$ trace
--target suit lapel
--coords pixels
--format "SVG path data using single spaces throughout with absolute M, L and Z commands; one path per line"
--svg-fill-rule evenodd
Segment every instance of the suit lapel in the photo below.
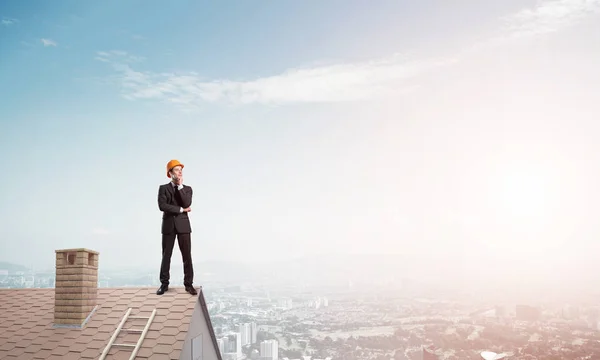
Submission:
M 175 189 L 174 188 L 171 183 L 168 183 L 164 186 L 167 186 L 168 190 L 167 191 L 170 197 L 169 202 L 170 203 L 172 204 L 176 203 Z

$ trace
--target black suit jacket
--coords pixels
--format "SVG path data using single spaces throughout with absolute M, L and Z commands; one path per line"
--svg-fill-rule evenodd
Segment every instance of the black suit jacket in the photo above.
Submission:
M 158 204 L 159 208 L 163 213 L 161 234 L 176 234 L 190 233 L 192 232 L 188 212 L 180 212 L 181 208 L 191 207 L 193 191 L 190 186 L 184 185 L 181 190 L 177 190 L 172 183 L 167 183 L 159 187 L 158 194 Z

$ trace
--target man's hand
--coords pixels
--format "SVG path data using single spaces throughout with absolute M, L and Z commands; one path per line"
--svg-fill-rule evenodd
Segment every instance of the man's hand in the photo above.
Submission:
M 181 177 L 177 177 L 174 179 L 174 183 L 177 185 L 182 185 L 183 182 L 183 178 Z
M 186 207 L 188 208 L 184 208 L 183 211 L 186 212 L 191 212 L 191 207 Z

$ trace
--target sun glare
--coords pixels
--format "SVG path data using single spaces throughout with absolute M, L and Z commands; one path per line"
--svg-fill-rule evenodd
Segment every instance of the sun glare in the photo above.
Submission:
M 500 182 L 498 192 L 498 204 L 501 212 L 511 218 L 515 217 L 520 218 L 534 218 L 542 216 L 546 210 L 546 206 L 552 195 L 549 191 L 546 179 L 541 176 L 530 173 L 515 172 L 506 174 L 500 178 Z
M 560 186 L 563 179 L 557 163 L 550 166 L 544 166 L 539 163 L 526 163 L 501 164 L 495 170 L 488 189 L 489 193 L 490 206 L 498 221 L 502 222 L 506 226 L 515 226 L 529 228 L 545 227 L 557 215 L 556 211 L 561 199 Z

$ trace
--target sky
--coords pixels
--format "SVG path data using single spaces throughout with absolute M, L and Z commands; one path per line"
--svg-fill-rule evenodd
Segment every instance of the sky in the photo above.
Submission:
M 599 249 L 600 122 L 600 0 L 512 0 L 493 2 L 423 0 L 418 2 L 381 0 L 376 6 L 364 1 L 243 2 L 73 1 L 13 1 L 0 3 L 0 153 L 5 163 L 0 193 L 0 260 L 36 267 L 53 265 L 54 249 L 87 247 L 99 251 L 102 266 L 160 266 L 160 212 L 157 205 L 158 186 L 168 182 L 164 168 L 171 158 L 184 162 L 184 183 L 195 189 L 191 215 L 193 261 L 216 260 L 257 262 L 339 254 L 399 254 L 417 259 L 434 259 L 448 269 L 486 276 L 571 279 L 600 272 L 594 261 Z M 173 266 L 181 260 L 176 248 Z

